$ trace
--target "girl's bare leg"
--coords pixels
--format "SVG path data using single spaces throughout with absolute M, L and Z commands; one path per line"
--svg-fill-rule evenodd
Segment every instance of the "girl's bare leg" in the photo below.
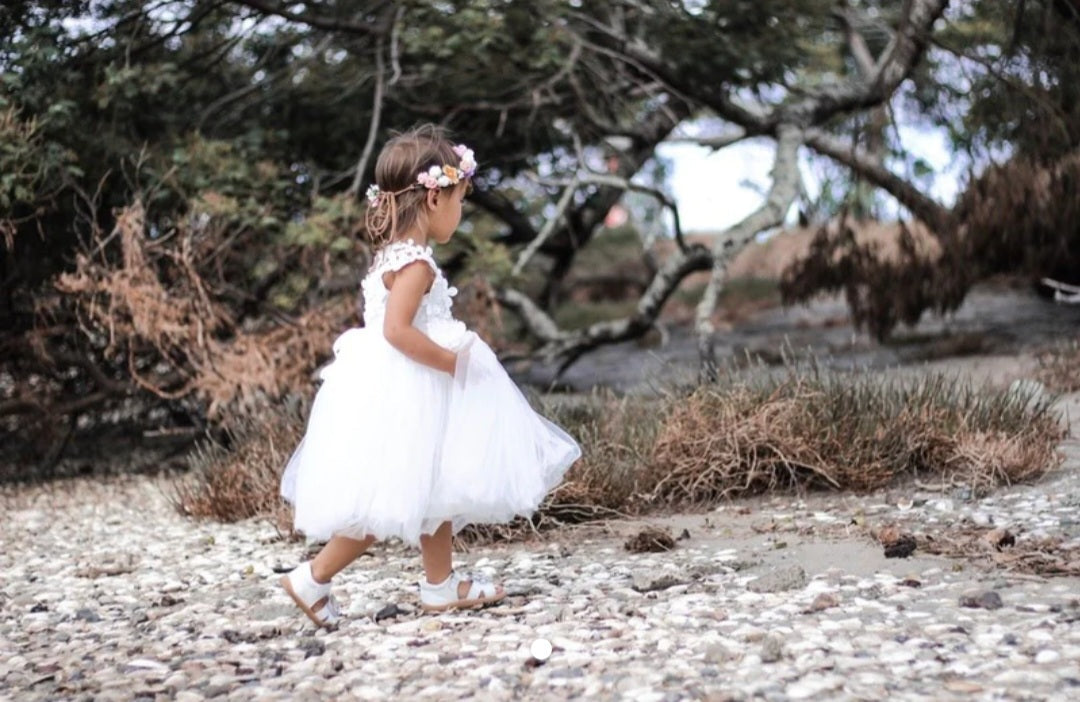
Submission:
M 368 549 L 375 540 L 372 535 L 359 540 L 341 536 L 334 536 L 320 551 L 312 561 L 311 566 L 312 576 L 317 583 L 327 583 L 339 572 L 352 562 Z
M 421 557 L 426 578 L 429 584 L 437 584 L 446 581 L 452 571 L 452 527 L 451 522 L 443 522 L 433 534 L 420 536 Z M 464 599 L 467 595 L 472 582 L 462 581 L 458 587 L 458 597 Z M 499 595 L 504 591 L 500 584 L 497 588 Z

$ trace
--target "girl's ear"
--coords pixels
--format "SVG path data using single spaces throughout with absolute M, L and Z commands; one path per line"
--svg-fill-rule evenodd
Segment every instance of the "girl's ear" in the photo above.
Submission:
M 431 209 L 436 209 L 438 205 L 440 189 L 435 188 L 427 191 L 426 200 L 427 205 Z

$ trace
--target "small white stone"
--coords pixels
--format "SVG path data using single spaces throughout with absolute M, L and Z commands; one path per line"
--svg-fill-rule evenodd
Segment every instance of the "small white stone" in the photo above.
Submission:
M 546 661 L 550 656 L 552 652 L 552 644 L 546 639 L 540 638 L 535 640 L 534 640 L 530 646 L 530 652 L 533 658 L 540 662 Z
M 1035 657 L 1035 663 L 1042 664 L 1053 663 L 1061 659 L 1059 652 L 1049 649 L 1043 649 L 1038 652 Z

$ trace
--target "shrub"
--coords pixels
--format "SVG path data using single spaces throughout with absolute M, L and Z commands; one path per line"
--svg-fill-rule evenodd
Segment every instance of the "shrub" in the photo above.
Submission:
M 826 488 L 865 491 L 889 485 L 898 479 L 931 473 L 983 492 L 999 485 L 1034 478 L 1059 460 L 1055 446 L 1064 433 L 1045 405 L 1020 393 L 972 388 L 939 375 L 911 380 L 890 380 L 874 374 L 828 374 L 815 371 L 794 371 L 756 383 L 704 386 L 671 407 L 662 422 L 648 469 L 656 483 L 646 503 L 707 503 L 739 495 L 789 489 Z
M 209 518 L 225 522 L 231 522 L 252 517 L 266 517 L 283 533 L 291 532 L 291 510 L 279 495 L 281 473 L 302 435 L 304 424 L 300 402 L 266 405 L 260 414 L 241 414 L 228 421 L 220 439 L 209 439 L 198 446 L 189 457 L 190 472 L 176 484 L 173 502 L 182 513 L 197 518 Z

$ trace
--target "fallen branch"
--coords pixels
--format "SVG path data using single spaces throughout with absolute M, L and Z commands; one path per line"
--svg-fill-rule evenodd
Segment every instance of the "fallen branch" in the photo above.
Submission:
M 1042 284 L 1054 289 L 1054 300 L 1057 302 L 1063 302 L 1067 304 L 1080 304 L 1080 287 L 1064 283 L 1048 278 L 1041 278 Z
M 562 330 L 550 316 L 526 295 L 510 288 L 504 288 L 496 294 L 501 304 L 515 312 L 531 333 L 543 342 L 536 354 L 549 360 L 563 359 L 557 374 L 562 373 L 585 352 L 598 346 L 637 338 L 654 326 L 664 304 L 685 277 L 691 273 L 711 268 L 714 255 L 702 245 L 691 245 L 685 251 L 679 250 L 661 266 L 638 301 L 635 311 L 630 315 L 617 319 L 601 321 L 579 330 Z

